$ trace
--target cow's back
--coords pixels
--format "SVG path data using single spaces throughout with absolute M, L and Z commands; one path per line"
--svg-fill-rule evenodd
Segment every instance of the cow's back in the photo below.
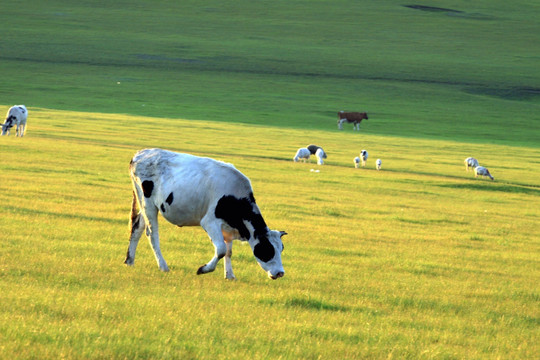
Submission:
M 249 196 L 251 192 L 251 185 L 248 179 L 232 165 L 212 159 L 188 154 L 172 152 L 160 149 L 146 149 L 138 152 L 134 157 L 131 164 L 132 179 L 144 188 L 145 181 L 151 182 L 152 192 L 148 197 L 161 212 L 166 219 L 177 225 L 198 225 L 202 217 L 213 211 L 219 199 L 226 195 L 232 195 L 239 198 Z
M 17 123 L 26 123 L 28 112 L 25 106 L 26 105 L 16 105 L 9 108 L 7 113 L 6 118 L 13 117 L 15 117 Z

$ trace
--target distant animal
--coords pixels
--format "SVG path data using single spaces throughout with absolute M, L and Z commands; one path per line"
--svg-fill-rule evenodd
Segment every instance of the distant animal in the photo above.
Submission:
M 283 250 L 282 236 L 287 233 L 268 229 L 255 201 L 250 180 L 232 165 L 212 159 L 158 149 L 145 149 L 136 153 L 130 162 L 130 172 L 133 188 L 133 198 L 130 223 L 130 241 L 125 262 L 128 266 L 134 264 L 136 248 L 144 230 L 149 239 L 159 268 L 163 271 L 169 271 L 168 266 L 161 253 L 158 229 L 158 212 L 171 223 L 180 226 L 201 226 L 208 234 L 215 248 L 215 253 L 212 259 L 198 269 L 197 274 L 204 274 L 214 271 L 219 260 L 224 257 L 225 279 L 235 279 L 231 263 L 232 247 L 232 240 L 237 239 L 248 242 L 258 263 L 271 279 L 276 279 L 284 276 L 281 254 Z
M 488 169 L 482 166 L 478 166 L 474 168 L 475 173 L 475 177 L 477 177 L 480 175 L 481 177 L 486 176 L 490 178 L 492 180 L 494 180 L 494 178 L 490 173 Z
M 303 161 L 304 162 L 306 162 L 306 160 L 309 160 L 311 153 L 309 149 L 307 148 L 299 148 L 296 153 L 295 157 L 293 158 L 294 162 L 298 162 L 301 158 Z
M 478 160 L 472 157 L 469 157 L 464 160 L 466 171 L 469 171 L 469 168 L 471 168 L 473 169 L 479 166 Z
M 355 157 L 353 160 L 353 161 L 355 168 L 358 168 L 360 164 L 360 157 Z
M 368 158 L 369 155 L 367 150 L 361 150 L 360 154 L 361 164 L 362 162 L 362 167 L 364 167 L 366 166 L 366 162 Z
M 317 164 L 319 165 L 323 165 L 324 161 L 322 160 L 327 158 L 327 156 L 323 149 L 321 148 L 319 148 L 316 152 L 315 154 L 317 159 Z
M 25 134 L 27 119 L 28 112 L 25 105 L 16 105 L 9 108 L 7 113 L 5 122 L 2 124 L 2 128 L 1 135 L 9 135 L 12 127 L 16 125 L 16 136 L 22 137 Z
M 311 155 L 315 155 L 316 151 L 319 149 L 321 149 L 321 147 L 316 145 L 311 144 L 306 147 L 310 152 Z
M 363 112 L 351 112 L 339 111 L 338 114 L 338 119 L 337 123 L 338 125 L 338 129 L 342 130 L 343 128 L 343 123 L 347 122 L 348 123 L 353 123 L 353 130 L 360 130 L 360 124 L 363 119 L 364 119 L 368 120 L 368 116 L 367 113 Z
M 381 159 L 377 159 L 376 162 L 376 169 L 379 170 L 381 169 L 382 162 Z

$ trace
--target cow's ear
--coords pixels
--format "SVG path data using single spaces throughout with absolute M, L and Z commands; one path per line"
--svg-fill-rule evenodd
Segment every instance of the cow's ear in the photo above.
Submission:
M 288 233 L 284 231 L 280 231 L 280 237 L 283 237 L 284 235 L 288 235 Z

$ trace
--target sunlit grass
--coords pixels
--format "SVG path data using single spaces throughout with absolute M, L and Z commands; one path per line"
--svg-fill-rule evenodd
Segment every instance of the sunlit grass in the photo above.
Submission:
M 540 158 L 537 148 L 475 145 L 455 142 L 416 140 L 338 132 L 287 130 L 269 127 L 33 109 L 33 128 L 24 139 L 2 137 L 0 176 L 3 215 L 0 219 L 3 240 L 0 250 L 0 295 L 5 306 L 0 311 L 1 352 L 20 358 L 205 358 L 226 356 L 232 358 L 425 358 L 508 357 L 533 358 L 538 352 L 538 301 L 539 203 L 538 160 L 516 165 L 510 156 L 516 152 L 532 160 Z M 251 179 L 258 203 L 270 228 L 287 231 L 283 258 L 287 276 L 277 281 L 269 281 L 253 259 L 250 248 L 236 241 L 233 262 L 238 282 L 224 281 L 221 264 L 214 274 L 195 276 L 196 269 L 212 257 L 213 248 L 201 228 L 178 228 L 161 221 L 162 250 L 172 270 L 166 274 L 159 272 L 149 246 L 141 240 L 133 269 L 123 265 L 127 242 L 131 188 L 127 171 L 130 158 L 137 149 L 154 146 L 209 156 L 233 163 Z M 329 155 L 325 165 L 293 163 L 294 150 L 311 142 L 324 146 Z M 471 153 L 488 165 L 497 180 L 474 179 L 463 167 L 463 159 Z M 352 159 L 363 147 L 370 151 L 367 169 L 354 169 Z M 374 159 L 383 159 L 383 170 L 375 171 Z

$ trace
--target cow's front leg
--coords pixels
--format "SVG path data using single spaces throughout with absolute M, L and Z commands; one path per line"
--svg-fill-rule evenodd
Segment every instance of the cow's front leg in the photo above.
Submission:
M 229 280 L 236 280 L 236 279 L 233 272 L 231 260 L 232 252 L 232 247 L 233 243 L 232 240 L 227 240 L 229 241 L 225 241 L 226 249 L 226 253 L 224 259 L 224 268 L 225 278 Z
M 225 256 L 227 250 L 221 228 L 221 225 L 214 221 L 215 222 L 206 223 L 203 218 L 203 221 L 201 221 L 201 225 L 205 230 L 209 236 L 215 248 L 215 253 L 213 258 L 206 264 L 200 267 L 197 272 L 197 275 L 208 273 L 214 271 L 216 267 L 219 260 Z

